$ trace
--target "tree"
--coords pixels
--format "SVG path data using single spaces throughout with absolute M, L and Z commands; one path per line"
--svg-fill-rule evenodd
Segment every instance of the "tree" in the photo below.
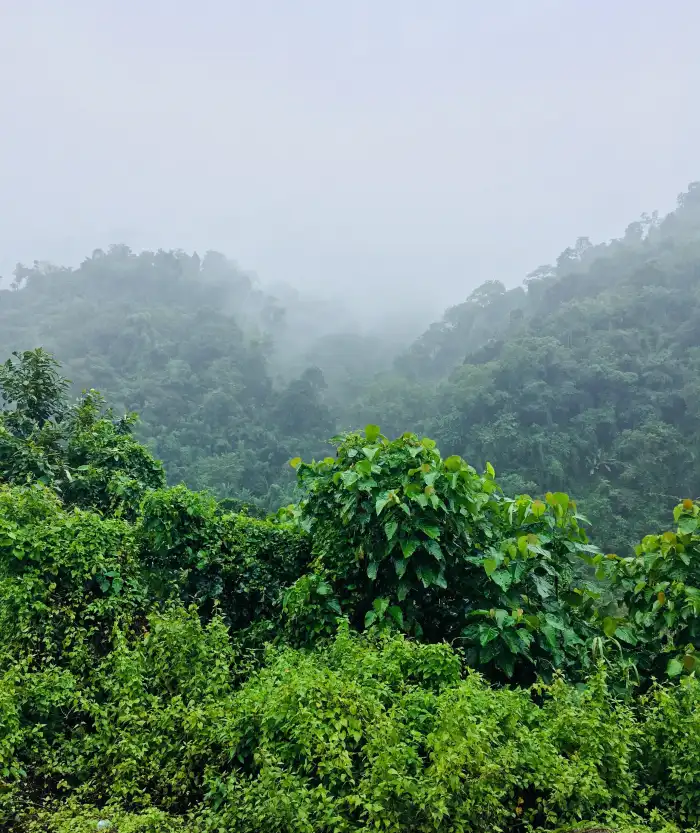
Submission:
M 292 515 L 312 535 L 316 557 L 313 580 L 306 576 L 290 591 L 287 606 L 304 631 L 298 637 L 315 639 L 324 628 L 332 630 L 333 612 L 345 614 L 356 629 L 390 623 L 426 641 L 458 641 L 476 666 L 508 678 L 526 679 L 534 673 L 551 674 L 555 668 L 586 665 L 584 643 L 596 635 L 595 626 L 588 624 L 599 591 L 583 578 L 584 565 L 600 557 L 581 529 L 575 503 L 562 493 L 549 494 L 545 503 L 525 496 L 513 501 L 502 496 L 489 463 L 481 475 L 456 455 L 443 460 L 432 440 L 408 434 L 390 442 L 371 424 L 364 433 L 338 437 L 336 456 L 309 465 L 293 460 L 305 498 Z M 305 605 L 314 615 L 303 615 Z

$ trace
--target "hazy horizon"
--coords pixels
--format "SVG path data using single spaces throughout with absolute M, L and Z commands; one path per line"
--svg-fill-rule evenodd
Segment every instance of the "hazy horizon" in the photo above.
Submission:
M 700 175 L 700 120 L 690 105 L 700 74 L 693 52 L 700 8 L 688 2 L 606 4 L 600 1 L 563 4 L 548 0 L 480 5 L 447 0 L 434 10 L 416 2 L 333 4 L 313 2 L 247 4 L 217 0 L 150 5 L 29 0 L 3 4 L 0 18 L 0 103 L 5 118 L 0 137 L 0 183 L 4 210 L 0 241 L 0 272 L 7 280 L 16 261 L 46 260 L 72 266 L 96 248 L 123 241 L 133 248 L 219 249 L 268 284 L 283 282 L 311 291 L 373 294 L 378 302 L 398 292 L 411 305 L 456 303 L 482 281 L 496 277 L 511 285 L 584 234 L 596 242 L 616 236 L 644 211 L 673 209 L 677 193 Z

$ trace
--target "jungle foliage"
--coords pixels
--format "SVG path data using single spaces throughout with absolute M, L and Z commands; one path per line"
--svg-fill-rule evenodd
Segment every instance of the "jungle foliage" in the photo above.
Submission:
M 388 304 L 392 319 L 405 319 L 404 328 L 377 325 L 379 299 L 371 298 L 322 302 L 281 287 L 272 294 L 218 253 L 132 252 L 123 244 L 96 251 L 74 270 L 40 263 L 15 269 L 13 289 L 0 291 L 0 358 L 40 345 L 60 357 L 75 394 L 94 387 L 102 391 L 119 414 L 137 410 L 141 417 L 136 436 L 164 462 L 170 483 L 205 489 L 262 515 L 300 497 L 287 461 L 294 456 L 321 459 L 330 452 L 326 440 L 335 433 L 376 422 L 393 438 L 408 430 L 434 438 L 446 456 L 459 455 L 481 470 L 490 460 L 507 494 L 569 492 L 596 528 L 596 540 L 606 549 L 630 555 L 633 542 L 663 523 L 680 499 L 700 494 L 695 462 L 700 454 L 700 185 L 692 183 L 669 216 L 644 215 L 619 238 L 599 245 L 582 236 L 552 264 L 539 267 L 512 289 L 490 278 L 417 337 L 411 317 L 421 298 L 397 297 Z
M 687 831 L 700 827 L 700 686 L 697 672 L 700 571 L 700 504 L 688 497 L 674 510 L 673 529 L 645 536 L 633 555 L 606 555 L 588 540 L 576 503 L 562 492 L 512 498 L 504 493 L 490 463 L 480 473 L 458 456 L 442 457 L 434 441 L 407 433 L 391 441 L 375 426 L 335 438 L 335 455 L 306 463 L 293 458 L 302 499 L 265 520 L 234 511 L 208 494 L 166 484 L 162 467 L 134 437 L 135 416 L 117 420 L 93 390 L 74 402 L 52 357 L 40 350 L 17 354 L 0 374 L 5 401 L 0 424 L 0 826 L 17 831 L 291 831 L 522 831 L 589 825 L 624 830 Z

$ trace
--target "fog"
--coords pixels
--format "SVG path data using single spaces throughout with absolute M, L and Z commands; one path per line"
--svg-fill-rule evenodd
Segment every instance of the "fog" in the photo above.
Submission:
M 700 120 L 694 103 L 700 78 L 696 49 L 700 7 L 692 2 L 519 0 L 484 3 L 444 0 L 434 6 L 415 0 L 337 2 L 302 0 L 163 2 L 56 0 L 5 0 L 0 9 L 0 199 L 0 274 L 9 276 L 16 261 L 48 260 L 71 266 L 96 248 L 123 241 L 134 248 L 218 249 L 269 283 L 283 282 L 384 307 L 398 297 L 403 308 L 436 310 L 460 300 L 478 283 L 495 277 L 511 285 L 583 234 L 597 241 L 619 234 L 641 211 L 670 210 L 678 192 L 699 175 Z

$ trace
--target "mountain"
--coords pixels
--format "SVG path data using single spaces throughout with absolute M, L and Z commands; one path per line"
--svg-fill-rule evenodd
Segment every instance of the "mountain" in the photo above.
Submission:
M 397 432 L 407 427 L 433 435 L 445 453 L 459 453 L 478 467 L 488 460 L 495 466 L 506 488 L 513 492 L 540 492 L 568 487 L 589 513 L 597 541 L 623 550 L 650 525 L 658 524 L 677 500 L 700 492 L 700 476 L 695 464 L 700 454 L 700 184 L 694 183 L 679 197 L 677 210 L 662 219 L 646 215 L 628 227 L 623 237 L 596 246 L 583 237 L 560 255 L 555 265 L 538 267 L 521 286 L 508 290 L 496 280 L 485 283 L 462 304 L 452 308 L 396 360 L 393 372 L 375 380 L 354 406 L 355 421 L 371 417 Z
M 117 411 L 139 411 L 139 436 L 149 443 L 168 468 L 173 483 L 184 479 L 194 488 L 210 488 L 222 495 L 273 509 L 291 494 L 292 477 L 286 462 L 300 450 L 310 454 L 322 451 L 324 437 L 332 435 L 336 422 L 321 397 L 325 385 L 321 372 L 308 367 L 275 388 L 269 362 L 273 349 L 272 333 L 283 334 L 285 311 L 280 303 L 219 253 L 209 253 L 203 258 L 177 251 L 133 253 L 127 246 L 112 246 L 107 252 L 97 251 L 76 269 L 60 269 L 40 264 L 15 269 L 14 289 L 0 292 L 0 356 L 39 345 L 58 356 L 77 393 L 83 388 L 95 388 L 107 395 Z
M 700 479 L 694 463 L 700 454 L 700 184 L 692 183 L 669 216 L 643 215 L 620 238 L 596 245 L 582 236 L 552 264 L 539 267 L 518 286 L 508 288 L 501 280 L 488 280 L 416 338 L 407 338 L 405 324 L 367 325 L 342 301 L 311 299 L 284 286 L 271 293 L 220 254 L 192 255 L 177 251 L 132 253 L 125 245 L 95 252 L 75 270 L 40 265 L 16 268 L 13 289 L 0 292 L 0 356 L 39 345 L 56 354 L 75 386 L 101 389 L 119 410 L 140 412 L 139 434 L 165 463 L 170 479 L 270 511 L 294 496 L 290 457 L 325 457 L 329 436 L 373 422 L 389 437 L 416 430 L 435 438 L 444 454 L 460 454 L 478 468 L 491 461 L 505 489 L 513 494 L 568 490 L 590 518 L 593 538 L 608 549 L 625 550 L 649 527 L 659 526 L 677 500 L 700 493 Z M 410 313 L 397 298 L 392 321 L 410 320 Z

